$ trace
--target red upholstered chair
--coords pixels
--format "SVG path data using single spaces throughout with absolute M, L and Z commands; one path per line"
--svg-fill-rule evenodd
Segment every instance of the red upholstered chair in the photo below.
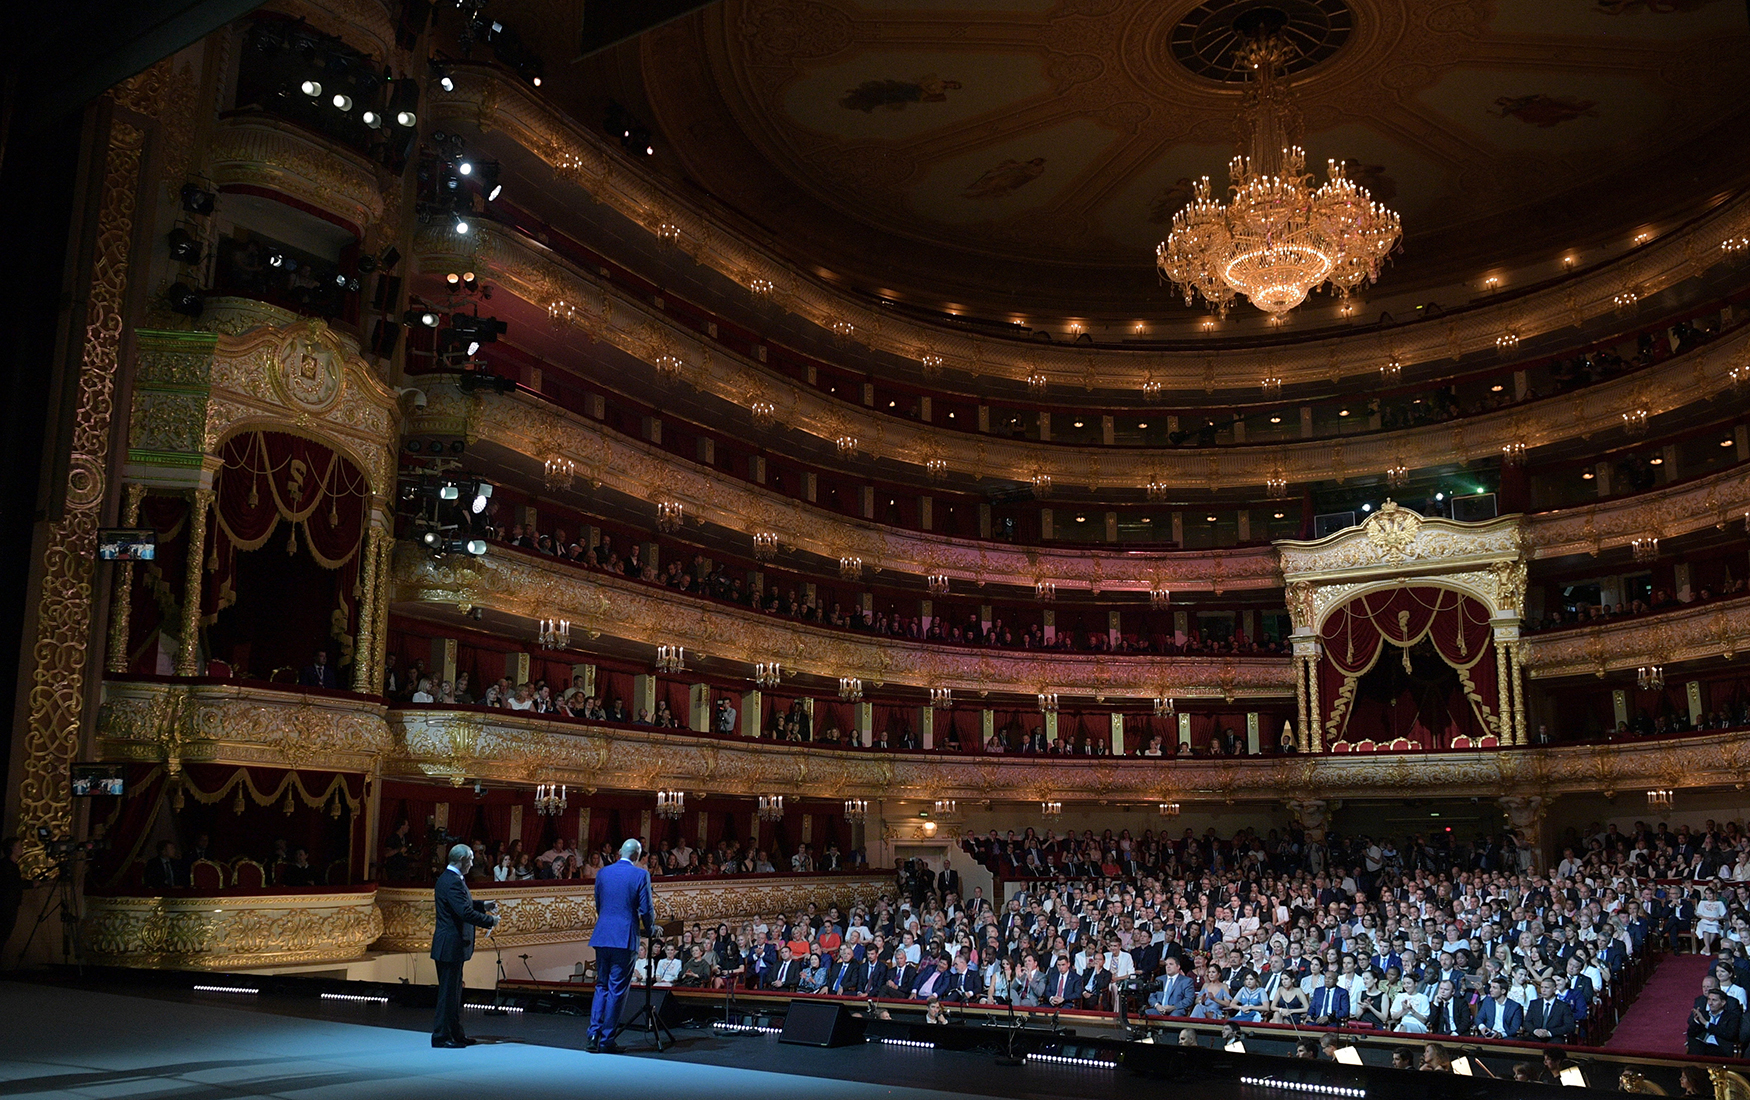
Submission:
M 276 886 L 283 885 L 286 873 L 290 865 L 287 861 L 281 860 L 273 863 L 270 868 L 269 882 Z
M 234 675 L 231 665 L 226 661 L 215 659 L 208 662 L 206 670 L 206 675 L 211 678 L 229 679 Z
M 1419 743 L 1408 738 L 1400 737 L 1391 742 L 1390 747 L 1391 751 L 1412 751 L 1417 748 Z
M 258 890 L 266 886 L 266 871 L 260 863 L 246 858 L 239 858 L 232 863 L 233 875 L 232 884 L 235 888 Z
M 1378 746 L 1372 739 L 1364 739 L 1356 743 L 1355 747 L 1355 751 L 1360 752 L 1373 752 L 1377 751 Z
M 1452 738 L 1450 742 L 1450 747 L 1454 749 L 1468 749 L 1472 747 L 1472 741 L 1468 736 L 1462 735 L 1457 735 Z
M 298 683 L 299 677 L 297 669 L 287 666 L 277 668 L 270 674 L 270 682 L 277 684 L 289 684 L 294 685 Z
M 325 872 L 324 883 L 328 885 L 346 885 L 349 881 L 349 868 L 348 861 L 344 859 L 336 859 L 329 864 Z
M 190 871 L 190 884 L 193 889 L 203 891 L 215 891 L 222 890 L 226 883 L 225 869 L 220 864 L 208 859 L 193 861 Z
M 1329 744 L 1329 751 L 1333 753 L 1347 753 L 1352 751 L 1352 746 L 1346 741 L 1337 741 Z
M 1476 743 L 1478 747 L 1485 748 L 1498 747 L 1499 741 L 1496 736 L 1491 734 L 1480 737 Z

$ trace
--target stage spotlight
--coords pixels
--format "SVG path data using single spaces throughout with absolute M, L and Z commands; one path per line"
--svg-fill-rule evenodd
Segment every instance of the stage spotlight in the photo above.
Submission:
M 493 487 L 489 482 L 481 481 L 476 484 L 474 496 L 470 506 L 471 513 L 478 514 L 484 511 L 492 495 Z
M 285 267 L 287 262 L 284 253 L 277 248 L 268 250 L 266 256 L 266 263 L 272 268 L 279 269 Z
M 461 277 L 458 273 L 447 273 L 445 277 L 446 284 L 449 290 L 454 291 L 460 289 Z
M 416 325 L 435 329 L 441 320 L 438 314 L 428 309 L 412 308 L 404 312 L 404 323 L 411 326 Z
M 201 246 L 183 228 L 178 227 L 171 230 L 168 235 L 169 253 L 172 258 L 182 263 L 191 264 L 199 262 L 201 255 Z
M 193 183 L 183 184 L 181 191 L 181 204 L 184 210 L 190 213 L 204 216 L 212 213 L 215 205 L 215 195 Z
M 478 177 L 483 195 L 488 202 L 494 201 L 502 194 L 503 187 L 500 181 L 501 165 L 497 162 L 487 162 L 478 167 Z
M 167 297 L 172 309 L 176 312 L 197 319 L 204 310 L 204 297 L 194 289 L 183 283 L 175 283 L 169 289 Z
M 461 284 L 469 291 L 475 291 L 478 287 L 478 281 L 474 272 L 468 271 L 461 274 Z
M 460 175 L 465 177 L 470 176 L 473 172 L 473 166 L 471 162 L 464 160 L 457 163 L 457 171 Z
M 453 231 L 459 235 L 467 235 L 470 231 L 470 226 L 467 220 L 462 218 L 458 218 L 455 223 Z
M 440 487 L 439 494 L 439 499 L 447 501 L 454 501 L 459 499 L 460 495 L 460 490 L 459 486 L 452 482 L 446 482 Z
M 403 127 L 411 128 L 417 124 L 417 116 L 414 111 L 399 111 L 395 116 L 395 120 L 397 124 Z
M 317 98 L 321 96 L 322 92 L 322 86 L 319 82 L 312 79 L 307 79 L 301 83 L 300 88 L 304 94 L 313 98 Z
M 433 547 L 437 546 L 440 540 L 440 536 L 434 531 L 428 530 L 422 535 L 422 540 L 425 545 Z
M 376 128 L 380 126 L 382 121 L 381 116 L 375 112 L 370 110 L 365 110 L 361 116 L 361 120 L 367 127 Z
M 353 106 L 353 101 L 350 97 L 343 94 L 336 94 L 331 101 L 334 107 L 343 112 L 350 112 Z

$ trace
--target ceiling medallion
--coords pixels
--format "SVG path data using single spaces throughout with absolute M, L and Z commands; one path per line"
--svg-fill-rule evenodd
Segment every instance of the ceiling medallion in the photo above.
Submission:
M 1174 26 L 1169 35 L 1169 50 L 1176 63 L 1198 76 L 1225 83 L 1246 84 L 1252 77 L 1242 55 L 1250 40 L 1249 26 L 1263 21 L 1293 49 L 1293 56 L 1285 60 L 1282 75 L 1294 75 L 1311 69 L 1334 55 L 1349 39 L 1354 21 L 1345 0 L 1208 0 L 1192 9 Z
M 1157 247 L 1157 266 L 1183 293 L 1188 306 L 1199 296 L 1223 314 L 1237 293 L 1276 319 L 1299 305 L 1311 291 L 1327 283 L 1339 297 L 1377 278 L 1381 264 L 1402 237 L 1398 214 L 1372 200 L 1368 191 L 1345 177 L 1340 161 L 1328 161 L 1328 182 L 1315 188 L 1298 141 L 1301 120 L 1283 75 L 1297 50 L 1281 36 L 1280 10 L 1257 7 L 1234 25 L 1250 34 L 1240 51 L 1252 74 L 1238 120 L 1241 152 L 1230 161 L 1228 202 L 1213 197 L 1208 176 L 1197 181 L 1194 200 L 1174 215 L 1170 236 Z

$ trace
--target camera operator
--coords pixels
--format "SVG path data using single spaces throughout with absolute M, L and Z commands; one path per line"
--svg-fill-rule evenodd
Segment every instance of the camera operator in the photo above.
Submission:
M 472 1044 L 463 1031 L 461 1016 L 464 964 L 473 954 L 476 927 L 493 928 L 500 919 L 492 913 L 496 903 L 473 901 L 464 880 L 473 863 L 473 850 L 465 843 L 456 843 L 449 849 L 449 864 L 438 877 L 434 890 L 436 914 L 431 956 L 436 964 L 438 980 L 438 995 L 432 1035 L 432 1047 L 461 1048 Z

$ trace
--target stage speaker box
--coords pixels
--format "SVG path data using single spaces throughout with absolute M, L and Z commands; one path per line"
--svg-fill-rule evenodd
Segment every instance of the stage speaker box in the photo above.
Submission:
M 837 1047 L 862 1041 L 862 1020 L 852 1015 L 842 1003 L 794 1000 L 789 1005 L 779 1042 L 822 1047 Z
M 651 990 L 650 1003 L 657 1019 L 670 1028 L 678 1026 L 680 1014 L 679 1005 L 666 989 Z M 628 991 L 621 1005 L 619 1022 L 621 1026 L 627 1025 L 642 1009 L 645 1003 L 644 991 L 641 986 L 634 985 Z

